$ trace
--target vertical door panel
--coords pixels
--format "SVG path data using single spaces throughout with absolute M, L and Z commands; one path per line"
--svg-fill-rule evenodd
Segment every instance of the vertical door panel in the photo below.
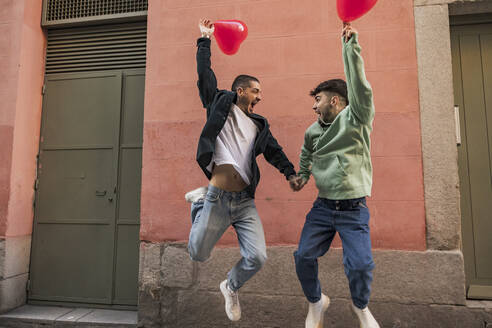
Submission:
M 124 73 L 124 86 L 122 120 L 122 145 L 125 146 L 134 145 L 141 148 L 143 139 L 143 109 L 144 103 L 145 77 L 143 70 L 139 73 Z
M 140 204 L 141 167 L 142 155 L 142 148 L 134 148 L 132 149 L 122 149 L 121 154 L 120 173 L 118 213 L 118 223 L 133 224 L 139 224 Z
M 119 224 L 117 227 L 117 237 L 118 241 L 116 250 L 117 254 L 116 260 L 115 275 L 114 304 L 131 305 L 137 305 L 138 285 L 138 273 L 139 267 L 138 263 L 139 255 L 139 225 L 135 224 Z
M 145 77 L 143 71 L 131 73 L 125 72 L 123 78 L 123 93 L 122 108 L 121 137 L 119 165 L 118 197 L 116 255 L 114 293 L 114 303 L 119 304 L 137 304 L 138 263 L 139 239 L 141 174 L 142 166 L 143 114 Z
M 492 233 L 492 131 L 492 64 L 492 31 L 489 31 L 489 35 L 484 33 L 480 35 L 480 60 L 483 85 L 481 89 L 482 93 L 483 105 L 482 107 L 483 129 L 484 134 L 482 136 L 483 147 L 477 160 L 476 168 L 481 172 L 481 181 L 476 191 L 479 202 L 483 199 L 484 204 L 476 204 L 476 212 L 479 215 L 474 215 L 475 234 L 476 246 L 476 256 L 480 259 L 477 263 L 477 278 L 489 280 L 492 284 L 492 243 L 491 239 Z M 482 197 L 478 198 L 478 194 Z

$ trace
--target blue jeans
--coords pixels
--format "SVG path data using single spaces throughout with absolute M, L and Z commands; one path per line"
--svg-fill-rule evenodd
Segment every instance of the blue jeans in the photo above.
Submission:
M 317 258 L 324 255 L 329 249 L 336 232 L 338 232 L 342 241 L 343 251 L 343 262 L 349 285 L 351 295 L 354 305 L 361 309 L 367 306 L 369 301 L 374 264 L 372 256 L 369 223 L 370 214 L 364 198 L 341 200 L 330 200 L 322 198 L 317 198 L 307 216 L 302 232 L 298 248 L 294 255 L 297 275 L 305 295 L 309 301 L 313 303 L 319 301 L 321 297 L 321 288 L 318 276 L 318 263 Z
M 189 238 L 188 249 L 191 259 L 195 261 L 204 261 L 210 257 L 212 249 L 229 226 L 233 226 L 237 234 L 242 257 L 228 274 L 228 282 L 231 289 L 236 291 L 257 272 L 261 269 L 266 260 L 266 247 L 263 228 L 253 199 L 245 191 L 239 192 L 227 192 L 210 185 L 204 200 L 192 203 L 191 210 L 192 225 Z

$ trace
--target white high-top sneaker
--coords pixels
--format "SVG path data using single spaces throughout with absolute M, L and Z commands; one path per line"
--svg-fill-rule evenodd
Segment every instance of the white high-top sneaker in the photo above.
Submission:
M 360 309 L 356 307 L 356 306 L 352 304 L 352 309 L 353 311 L 357 316 L 359 320 L 360 324 L 360 328 L 380 328 L 379 324 L 377 322 L 370 311 L 367 306 L 363 309 Z
M 305 324 L 305 328 L 322 328 L 323 324 L 324 314 L 330 304 L 330 298 L 322 293 L 321 298 L 318 302 L 314 303 L 309 302 L 309 310 L 306 319 Z
M 191 203 L 195 202 L 204 198 L 207 193 L 208 189 L 208 187 L 207 186 L 203 186 L 189 192 L 185 194 L 185 200 L 190 203 Z
M 231 321 L 238 321 L 241 316 L 241 310 L 238 297 L 238 291 L 232 291 L 229 287 L 225 279 L 220 285 L 220 289 L 224 297 L 225 301 L 225 310 L 228 317 Z

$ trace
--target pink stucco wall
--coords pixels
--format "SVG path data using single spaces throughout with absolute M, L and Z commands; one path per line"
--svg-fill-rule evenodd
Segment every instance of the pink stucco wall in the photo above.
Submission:
M 142 192 L 141 225 L 141 239 L 152 241 L 186 240 L 190 229 L 189 205 L 183 199 L 185 192 L 208 182 L 195 161 L 196 145 L 205 118 L 196 87 L 195 43 L 198 33 L 197 23 L 200 17 L 215 19 L 241 19 L 248 25 L 249 35 L 235 56 L 227 56 L 221 53 L 213 41 L 212 64 L 218 78 L 220 88 L 228 88 L 236 74 L 246 73 L 257 76 L 262 84 L 264 100 L 254 109 L 269 119 L 272 131 L 290 159 L 298 167 L 298 157 L 305 129 L 316 119 L 311 108 L 312 100 L 307 93 L 321 81 L 344 76 L 339 37 L 341 24 L 336 14 L 335 1 L 317 0 L 298 1 L 294 0 L 150 0 L 149 5 Z M 369 201 L 373 244 L 375 248 L 420 250 L 425 249 L 425 222 L 414 23 L 412 0 L 380 0 L 372 12 L 353 24 L 359 30 L 368 79 L 373 86 L 377 113 L 372 141 L 372 157 L 374 168 L 373 194 Z M 262 177 L 257 193 L 256 203 L 264 225 L 268 245 L 297 244 L 304 219 L 316 196 L 316 190 L 312 182 L 300 193 L 291 192 L 285 179 L 263 159 L 259 158 Z M 221 240 L 221 245 L 236 245 L 236 237 L 230 229 Z
M 36 162 L 36 155 L 38 151 L 40 122 L 42 101 L 41 89 L 43 82 L 45 41 L 45 37 L 40 25 L 41 15 L 41 1 L 35 0 L 7 0 L 0 3 L 0 70 L 4 75 L 0 82 L 0 96 L 2 100 L 0 112 L 0 139 L 2 143 L 0 150 L 0 237 L 7 237 L 28 235 L 32 232 L 34 185 Z

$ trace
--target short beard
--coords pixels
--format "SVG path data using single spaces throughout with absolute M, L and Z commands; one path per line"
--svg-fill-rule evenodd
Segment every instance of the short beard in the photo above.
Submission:
M 242 111 L 243 109 L 243 112 L 248 113 L 249 105 L 249 103 L 245 102 L 239 97 L 238 98 L 236 104 Z
M 336 107 L 330 104 L 328 109 L 328 113 L 323 117 L 323 115 L 320 115 L 319 118 L 322 123 L 326 125 L 330 124 L 333 122 L 337 115 L 335 114 L 334 116 L 334 111 L 336 111 Z
M 321 114 L 318 119 L 319 119 L 319 121 L 324 125 L 328 125 L 332 123 L 330 122 L 326 122 L 321 116 Z

